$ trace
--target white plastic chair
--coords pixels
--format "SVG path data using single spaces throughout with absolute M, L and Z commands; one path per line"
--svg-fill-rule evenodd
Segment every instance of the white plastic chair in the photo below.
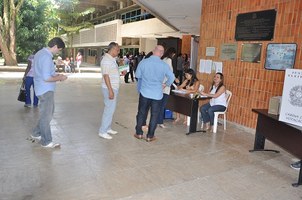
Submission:
M 232 92 L 228 90 L 226 90 L 226 110 L 222 112 L 214 112 L 214 118 L 213 133 L 216 133 L 217 131 L 218 119 L 219 115 L 223 115 L 224 119 L 223 118 L 224 122 L 224 130 L 226 130 L 226 114 L 230 100 L 232 96 Z
M 200 91 L 198 92 L 200 92 L 204 91 L 204 87 L 201 83 L 198 90 Z

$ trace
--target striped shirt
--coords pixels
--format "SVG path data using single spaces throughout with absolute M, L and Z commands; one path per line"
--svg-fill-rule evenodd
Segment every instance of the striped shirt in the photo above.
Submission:
M 120 77 L 117 63 L 115 58 L 113 58 L 110 54 L 106 53 L 103 57 L 101 62 L 101 66 L 102 74 L 105 75 L 105 74 L 109 75 L 111 85 L 112 89 L 119 89 L 120 81 Z M 103 88 L 107 88 L 104 78 L 102 80 L 102 86 Z

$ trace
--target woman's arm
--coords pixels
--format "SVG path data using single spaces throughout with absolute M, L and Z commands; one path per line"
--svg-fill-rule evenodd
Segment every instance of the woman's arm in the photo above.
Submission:
M 202 95 L 214 98 L 220 97 L 219 96 L 226 91 L 226 89 L 224 85 L 220 87 L 218 91 L 214 94 L 207 93 L 203 92 L 201 92 L 201 96 Z
M 193 85 L 187 88 L 186 91 L 188 93 L 194 93 L 198 92 L 199 87 L 200 83 L 199 81 L 196 81 Z
M 178 85 L 178 89 L 183 89 L 186 85 L 188 80 L 186 80 L 188 79 L 184 80 L 182 84 L 179 86 Z
M 23 77 L 23 80 L 25 80 L 27 74 L 30 70 L 32 65 L 32 62 L 30 61 L 28 61 L 28 64 Z

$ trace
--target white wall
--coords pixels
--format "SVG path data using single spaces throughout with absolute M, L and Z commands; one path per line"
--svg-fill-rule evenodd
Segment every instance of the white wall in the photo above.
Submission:
M 111 42 L 116 42 L 121 45 L 122 42 L 121 33 L 122 20 L 116 20 L 97 25 L 92 29 L 86 29 L 80 30 L 79 34 L 75 35 L 73 39 L 73 47 L 84 47 L 91 46 L 89 47 L 96 46 L 107 46 Z
M 140 41 L 140 51 L 144 51 L 146 54 L 153 50 L 154 48 L 157 44 L 157 39 L 149 38 L 141 38 Z
M 164 35 L 164 34 L 175 33 L 175 30 L 174 30 L 156 18 L 155 18 L 150 19 L 141 21 L 124 24 L 122 26 L 121 33 L 121 37 L 135 37 L 139 38 L 156 37 L 160 37 Z

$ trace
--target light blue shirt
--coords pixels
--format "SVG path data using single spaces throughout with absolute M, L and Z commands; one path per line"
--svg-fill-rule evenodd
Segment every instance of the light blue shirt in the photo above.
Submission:
M 136 78 L 138 78 L 138 89 L 141 94 L 142 95 L 146 98 L 157 100 L 158 100 L 162 99 L 163 95 L 163 88 L 162 84 L 166 76 L 168 80 L 164 83 L 168 86 L 170 86 L 173 82 L 175 78 L 173 73 L 170 69 L 168 65 L 157 56 L 151 56 L 150 58 L 142 60 L 139 64 L 137 69 L 136 72 Z
M 44 94 L 49 91 L 55 91 L 56 83 L 57 82 L 47 82 L 45 81 L 52 77 L 56 75 L 54 63 L 52 59 L 53 57 L 52 53 L 46 48 L 43 48 L 35 54 L 33 62 L 34 70 L 34 85 L 35 85 L 34 89 L 37 96 L 40 96 Z

